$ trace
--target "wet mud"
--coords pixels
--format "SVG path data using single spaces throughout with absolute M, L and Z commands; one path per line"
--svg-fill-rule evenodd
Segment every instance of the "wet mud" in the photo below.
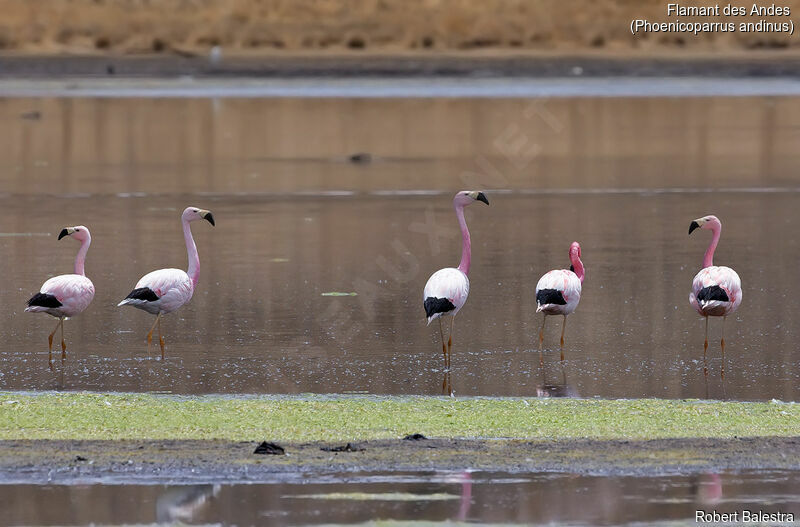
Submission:
M 800 438 L 742 438 L 728 440 L 706 439 L 684 439 L 641 441 L 534 441 L 431 439 L 416 441 L 393 440 L 359 441 L 357 452 L 331 452 L 338 444 L 319 443 L 284 444 L 285 456 L 267 456 L 255 454 L 256 442 L 195 441 L 0 441 L 0 482 L 7 483 L 158 483 L 174 481 L 226 483 L 293 480 L 311 473 L 334 473 L 392 471 L 396 472 L 466 470 L 509 472 L 554 472 L 614 476 L 651 476 L 703 471 L 772 470 L 800 470 Z

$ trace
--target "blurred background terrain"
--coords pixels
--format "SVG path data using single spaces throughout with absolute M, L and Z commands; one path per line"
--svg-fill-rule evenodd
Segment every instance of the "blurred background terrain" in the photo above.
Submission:
M 661 33 L 634 37 L 628 26 L 635 17 L 656 21 L 675 20 L 667 17 L 665 0 L 574 0 L 566 3 L 556 0 L 63 0 L 48 1 L 0 0 L 0 50 L 41 54 L 61 53 L 92 54 L 203 54 L 216 45 L 232 54 L 258 54 L 282 52 L 354 51 L 387 53 L 472 51 L 479 50 L 526 52 L 643 52 L 664 51 L 737 52 L 747 50 L 782 50 L 799 47 L 796 39 L 785 33 L 709 33 L 701 35 Z M 743 21 L 743 17 L 680 18 L 684 21 Z M 800 12 L 800 1 L 788 0 L 779 4 L 790 8 L 793 15 Z M 788 21 L 791 17 L 763 17 L 775 21 Z

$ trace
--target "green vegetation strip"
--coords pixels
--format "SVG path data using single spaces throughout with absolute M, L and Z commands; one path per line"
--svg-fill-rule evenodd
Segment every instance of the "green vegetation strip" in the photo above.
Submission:
M 241 440 L 269 439 L 288 442 L 359 440 L 397 438 L 413 432 L 439 438 L 592 439 L 654 439 L 692 437 L 800 436 L 800 404 L 775 402 L 758 403 L 660 400 L 656 399 L 618 400 L 473 398 L 336 396 L 264 397 L 229 398 L 218 396 L 188 397 L 140 394 L 56 393 L 31 394 L 0 393 L 0 439 L 210 439 Z

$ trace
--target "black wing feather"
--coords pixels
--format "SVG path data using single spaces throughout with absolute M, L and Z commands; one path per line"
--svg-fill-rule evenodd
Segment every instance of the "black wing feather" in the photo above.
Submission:
M 567 304 L 566 300 L 565 300 L 561 291 L 554 289 L 544 289 L 537 291 L 536 296 L 537 303 L 540 305 L 550 304 L 565 305 Z
M 426 312 L 426 316 L 430 317 L 438 313 L 446 313 L 455 309 L 454 304 L 445 298 L 428 297 L 428 298 L 424 300 L 424 307 Z
M 62 307 L 63 304 L 52 294 L 41 293 L 37 293 L 27 301 L 27 306 L 35 306 L 47 308 L 55 308 Z
M 126 299 L 133 299 L 152 302 L 159 300 L 159 298 L 153 290 L 148 287 L 141 288 L 137 288 L 130 292 Z
M 698 301 L 723 301 L 728 302 L 730 301 L 728 296 L 724 289 L 717 285 L 702 288 L 698 293 L 697 297 Z

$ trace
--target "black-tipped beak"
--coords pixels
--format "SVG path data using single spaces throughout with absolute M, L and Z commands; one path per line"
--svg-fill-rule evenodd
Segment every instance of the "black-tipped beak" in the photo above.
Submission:
M 488 205 L 489 205 L 489 202 L 486 196 L 483 192 L 479 192 L 477 198 L 476 196 L 476 200 L 481 201 Z
M 700 226 L 696 221 L 692 221 L 690 225 L 688 233 L 690 234 L 695 230 L 699 228 L 700 228 Z
M 69 235 L 68 229 L 65 228 L 61 230 L 58 236 L 58 240 L 60 240 L 65 237 Z
M 215 226 L 215 221 L 213 216 L 211 212 L 208 212 L 204 217 L 204 219 L 208 221 L 212 226 Z

